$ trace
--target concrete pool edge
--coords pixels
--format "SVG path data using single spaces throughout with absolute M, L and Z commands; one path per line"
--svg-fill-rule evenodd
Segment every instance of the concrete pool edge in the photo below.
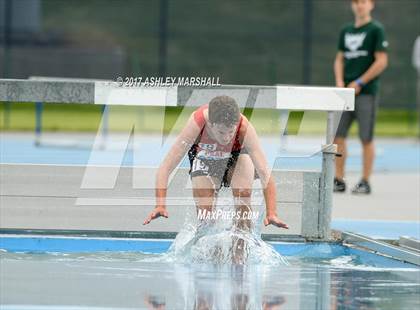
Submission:
M 16 235 L 8 234 L 4 235 L 0 234 L 0 251 L 15 253 L 29 253 L 34 254 L 57 253 L 78 253 L 123 252 L 140 252 L 150 254 L 158 254 L 166 252 L 171 246 L 173 239 L 151 239 L 129 238 L 93 238 L 81 237 L 37 235 Z M 370 267 L 387 268 L 418 268 L 418 265 L 406 261 L 402 261 L 395 258 L 352 245 L 345 244 L 334 242 L 285 242 L 273 241 L 269 242 L 276 251 L 287 257 L 315 258 L 322 259 L 333 259 L 343 256 L 354 256 L 358 258 L 362 264 Z
M 420 251 L 418 250 L 399 245 L 400 244 L 393 244 L 383 241 L 374 239 L 363 235 L 350 232 L 343 232 L 340 234 L 344 244 L 350 245 L 359 249 L 369 251 L 378 254 L 405 262 L 420 266 Z
M 77 237 L 100 238 L 111 238 L 134 239 L 175 239 L 178 232 L 148 231 L 139 231 L 95 230 L 85 230 L 63 229 L 32 229 L 10 228 L 0 228 L 0 235 L 18 235 L 25 236 L 29 235 L 38 236 L 58 236 Z M 264 241 L 299 242 L 303 242 L 308 241 L 300 235 L 272 234 L 262 234 L 261 236 Z

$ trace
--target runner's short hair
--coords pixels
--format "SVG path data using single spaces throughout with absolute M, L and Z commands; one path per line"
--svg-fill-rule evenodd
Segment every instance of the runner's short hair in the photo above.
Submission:
M 238 105 L 235 100 L 231 97 L 227 96 L 217 96 L 210 101 L 208 110 L 209 118 L 210 122 L 214 124 L 222 124 L 228 127 L 230 127 L 237 124 L 240 118 L 240 110 Z

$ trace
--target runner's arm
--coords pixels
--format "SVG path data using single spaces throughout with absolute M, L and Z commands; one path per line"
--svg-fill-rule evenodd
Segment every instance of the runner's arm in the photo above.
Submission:
M 259 176 L 263 189 L 264 196 L 266 204 L 266 216 L 264 220 L 264 226 L 271 225 L 281 228 L 289 229 L 288 225 L 278 218 L 276 204 L 276 190 L 275 181 L 269 169 L 267 161 L 264 154 L 254 127 L 248 121 L 248 126 L 245 126 L 246 132 L 244 139 L 244 144 L 251 158 Z
M 155 196 L 156 194 L 156 206 L 165 206 L 165 201 L 167 189 L 168 180 L 170 175 L 177 166 L 182 159 L 190 148 L 199 134 L 200 130 L 194 119 L 194 114 L 192 114 L 187 123 L 178 136 L 175 142 L 172 146 L 165 158 L 159 167 L 157 172 L 156 179 L 155 190 L 156 188 Z
M 263 190 L 265 200 L 266 204 L 266 210 L 267 216 L 272 216 L 277 215 L 276 208 L 276 191 L 274 178 L 272 176 L 266 159 L 261 146 L 255 129 L 251 123 L 247 122 L 246 131 L 244 139 L 244 146 L 248 152 L 251 158 L 260 179 Z
M 143 223 L 143 225 L 147 225 L 153 220 L 161 216 L 168 217 L 168 213 L 166 210 L 166 199 L 168 179 L 170 175 L 194 142 L 200 131 L 200 129 L 194 119 L 193 114 L 189 119 L 186 125 L 178 136 L 175 142 L 159 167 L 157 172 L 155 188 L 156 204 L 155 208 L 150 213 Z

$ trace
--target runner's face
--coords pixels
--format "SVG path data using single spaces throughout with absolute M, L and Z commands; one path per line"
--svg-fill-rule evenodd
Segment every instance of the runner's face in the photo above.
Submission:
M 234 137 L 236 132 L 237 126 L 235 125 L 231 126 L 227 126 L 223 124 L 211 124 L 211 128 L 212 134 L 216 140 L 219 144 L 226 145 L 230 143 Z
M 355 15 L 356 16 L 360 18 L 364 18 L 367 16 L 369 16 L 371 11 L 373 10 L 374 4 L 372 0 L 352 0 L 352 10 Z

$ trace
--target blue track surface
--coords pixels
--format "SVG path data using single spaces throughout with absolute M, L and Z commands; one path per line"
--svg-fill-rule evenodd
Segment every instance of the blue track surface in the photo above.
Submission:
M 23 136 L 2 136 L 0 140 L 1 163 L 59 164 L 66 165 L 87 165 L 92 154 L 90 148 L 75 148 L 55 146 L 35 146 L 32 135 Z M 420 149 L 419 144 L 409 140 L 405 143 L 377 140 L 377 157 L 375 163 L 375 171 L 408 172 L 420 172 Z M 170 147 L 170 141 L 162 147 L 156 139 L 150 138 L 150 140 L 142 140 L 141 148 L 135 158 L 132 152 L 128 151 L 122 156 L 123 151 L 111 150 L 98 151 L 94 159 L 89 162 L 94 164 L 130 166 L 134 164 L 158 166 Z M 321 165 L 321 156 L 310 158 L 293 157 L 293 153 L 286 153 L 287 158 L 276 156 L 280 145 L 273 139 L 262 139 L 263 147 L 270 163 L 275 163 L 277 168 L 292 169 L 310 169 L 319 170 Z M 349 171 L 360 171 L 361 165 L 360 146 L 358 142 L 350 142 L 349 147 L 347 165 Z M 93 142 L 88 140 L 86 145 Z M 314 144 L 320 142 L 316 140 Z
M 420 240 L 420 222 L 416 221 L 409 222 L 395 221 L 382 221 L 362 220 L 358 221 L 356 220 L 338 219 L 333 220 L 331 225 L 333 229 L 358 233 L 371 237 L 371 238 L 396 240 L 401 236 L 406 236 L 413 237 Z

